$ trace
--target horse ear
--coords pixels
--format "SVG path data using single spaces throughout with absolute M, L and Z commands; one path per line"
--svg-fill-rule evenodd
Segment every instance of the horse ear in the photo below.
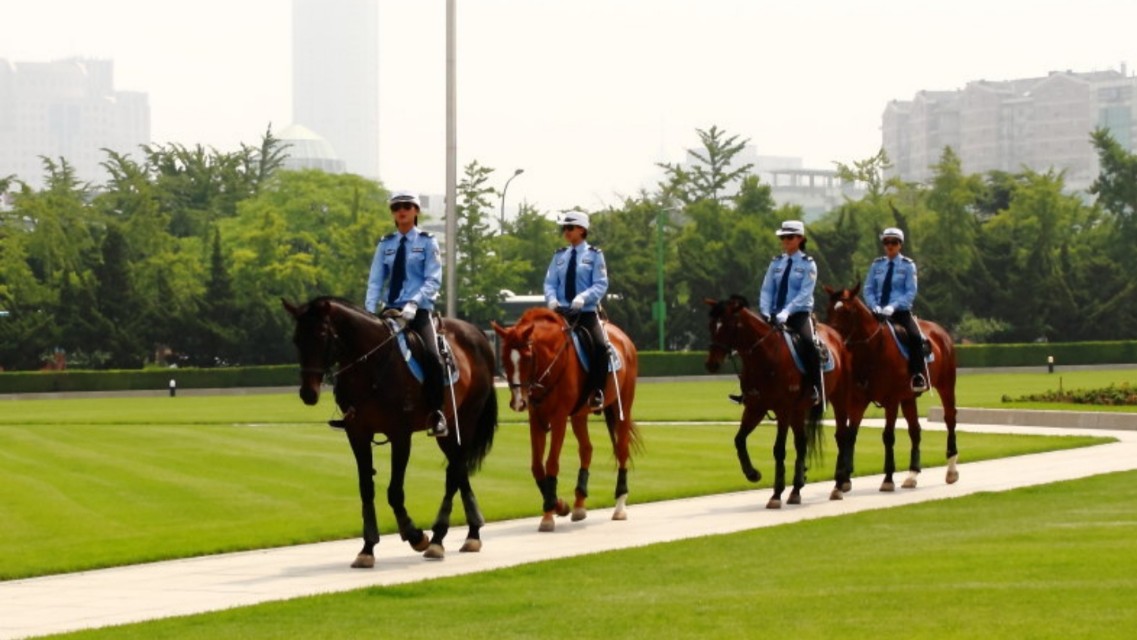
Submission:
M 823 289 L 825 290 L 828 295 L 832 296 L 835 292 L 835 291 L 831 286 L 827 285 L 823 285 Z
M 293 317 L 297 317 L 300 315 L 299 308 L 289 302 L 289 301 L 282 297 L 281 300 L 283 306 Z
M 496 334 L 504 339 L 507 338 L 508 331 L 500 325 L 495 321 L 491 321 L 491 325 Z
M 852 297 L 856 298 L 861 289 L 861 283 L 858 282 L 850 291 Z

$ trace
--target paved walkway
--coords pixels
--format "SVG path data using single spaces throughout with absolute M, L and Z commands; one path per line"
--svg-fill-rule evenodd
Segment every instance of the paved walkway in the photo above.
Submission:
M 538 534 L 537 517 L 494 523 L 483 528 L 484 550 L 477 554 L 457 554 L 464 526 L 451 531 L 451 550 L 444 562 L 425 561 L 391 534 L 377 548 L 377 564 L 374 570 L 352 570 L 347 567 L 361 546 L 357 539 L 220 555 L 0 583 L 0 638 L 20 638 L 222 609 L 308 595 L 445 577 L 588 553 L 771 526 L 810 519 L 1048 483 L 1137 468 L 1137 433 L 1021 427 L 967 425 L 960 430 L 973 431 L 1114 436 L 1120 442 L 1087 448 L 960 465 L 960 482 L 946 486 L 943 467 L 925 469 L 918 488 L 884 495 L 878 491 L 882 475 L 855 479 L 853 491 L 842 501 L 828 501 L 832 481 L 812 483 L 803 489 L 803 505 L 770 512 L 764 508 L 770 489 L 757 490 L 658 503 L 630 504 L 627 522 L 610 522 L 611 509 L 593 510 L 586 521 L 575 523 L 559 518 L 554 534 Z M 943 428 L 932 423 L 926 429 Z

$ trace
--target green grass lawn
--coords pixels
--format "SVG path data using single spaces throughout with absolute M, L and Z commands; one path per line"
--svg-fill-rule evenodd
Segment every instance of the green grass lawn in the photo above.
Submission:
M 249 396 L 4 401 L 0 405 L 0 580 L 170 558 L 358 536 L 360 526 L 354 466 L 344 436 L 322 425 L 334 412 L 328 396 L 316 408 L 304 406 L 292 393 Z M 642 383 L 634 411 L 642 424 L 644 447 L 630 474 L 631 503 L 753 488 L 739 473 L 731 441 L 741 408 L 724 401 L 734 382 Z M 473 483 L 489 520 L 537 516 L 541 500 L 529 474 L 527 428 L 502 402 L 502 424 L 494 450 Z M 430 526 L 442 488 L 442 456 L 430 439 L 416 438 L 408 480 L 408 507 L 420 526 Z M 959 439 L 963 462 L 1090 444 L 1096 439 L 967 434 Z M 596 444 L 590 503 L 595 508 L 613 504 L 614 464 L 603 423 L 594 418 L 592 431 Z M 879 474 L 883 464 L 878 430 L 864 430 L 858 450 L 857 472 Z M 751 453 L 764 476 L 762 488 L 771 482 L 772 429 L 766 426 L 751 437 Z M 389 532 L 394 521 L 383 500 L 389 467 L 387 450 L 377 452 L 380 526 Z M 943 464 L 944 433 L 927 432 L 923 445 L 925 467 Z M 575 479 L 576 446 L 570 439 L 562 459 L 564 487 Z M 834 449 L 829 428 L 826 461 L 811 471 L 810 480 L 831 479 Z M 723 421 L 730 424 L 649 424 L 664 421 Z M 907 460 L 907 439 L 900 435 L 900 460 Z M 943 480 L 926 473 L 927 482 Z
M 1131 603 L 1137 584 L 1137 471 L 995 493 L 975 494 L 966 497 L 533 564 L 466 576 L 313 597 L 67 635 L 74 638 L 144 639 L 422 637 L 506 639 L 542 637 L 607 638 L 738 638 L 752 636 L 813 639 L 950 638 L 1129 639 L 1137 625 L 1137 610 Z

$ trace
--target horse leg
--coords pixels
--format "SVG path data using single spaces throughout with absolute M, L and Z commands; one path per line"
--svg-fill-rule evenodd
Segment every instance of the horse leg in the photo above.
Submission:
M 795 451 L 795 467 L 793 481 L 793 487 L 787 503 L 793 505 L 801 504 L 800 490 L 804 487 L 806 481 L 807 439 L 804 422 L 805 417 L 803 413 L 797 423 L 792 428 Z
M 955 382 L 956 374 L 954 365 L 950 368 L 946 368 L 940 381 L 935 388 L 940 396 L 944 413 L 944 419 L 947 431 L 947 445 L 946 452 L 947 462 L 946 483 L 952 484 L 958 481 L 959 475 L 957 467 L 958 459 L 958 451 L 956 443 L 956 417 Z
M 859 427 L 867 407 L 867 401 L 858 401 L 850 400 L 848 412 L 846 416 L 846 428 L 842 428 L 839 421 L 836 437 L 838 442 L 838 473 L 837 484 L 840 494 L 848 493 L 851 489 L 851 480 L 855 472 L 855 452 L 857 439 L 859 435 Z M 831 499 L 842 499 L 834 494 L 829 495 Z
M 535 419 L 531 418 L 532 470 L 542 497 L 542 518 L 538 530 L 542 532 L 552 532 L 555 528 L 553 514 L 563 516 L 569 513 L 568 505 L 557 496 L 557 478 L 559 471 L 559 458 L 566 431 L 566 417 L 560 416 L 551 421 L 551 430 L 549 440 L 549 450 L 546 460 L 542 461 L 546 440 L 544 425 L 535 423 Z
M 748 452 L 747 441 L 751 433 L 756 429 L 765 413 L 765 407 L 753 407 L 747 404 L 744 409 L 739 428 L 734 438 L 734 444 L 742 472 L 750 483 L 758 483 L 761 479 L 761 473 L 753 465 Z
M 627 520 L 626 506 L 628 494 L 627 473 L 627 463 L 630 457 L 632 423 L 630 403 L 624 410 L 624 419 L 620 419 L 613 408 L 609 407 L 606 413 L 606 420 L 610 434 L 614 434 L 613 442 L 618 465 L 617 480 L 615 490 L 615 502 L 612 520 Z
M 580 464 L 575 491 L 575 498 L 572 510 L 572 521 L 580 521 L 587 517 L 586 501 L 588 496 L 588 487 L 593 449 L 588 430 L 588 420 L 586 415 L 578 415 L 571 418 L 573 432 L 577 440 Z
M 379 533 L 374 502 L 375 496 L 373 458 L 370 435 L 354 435 L 348 434 L 348 439 L 356 462 L 358 478 L 358 483 L 362 509 L 363 531 L 363 547 L 352 564 L 351 568 L 372 568 L 374 564 L 374 547 L 379 541 Z
M 481 550 L 480 529 L 486 523 L 478 505 L 476 497 L 471 486 L 468 471 L 467 473 L 464 466 L 459 476 L 459 487 L 469 531 L 466 539 L 459 552 L 477 552 Z
M 421 552 L 426 550 L 430 544 L 430 540 L 423 531 L 416 526 L 405 507 L 405 498 L 404 487 L 406 470 L 409 462 L 411 446 L 410 431 L 390 438 L 392 467 L 390 481 L 387 492 L 388 502 L 395 516 L 401 539 L 408 542 L 415 551 Z
M 447 452 L 448 463 L 446 473 L 445 491 L 435 521 L 432 525 L 432 536 L 423 557 L 430 559 L 443 559 L 445 555 L 443 541 L 449 529 L 454 495 L 458 491 L 459 482 L 457 478 L 458 468 L 461 463 L 454 452 L 451 450 Z
M 890 492 L 895 490 L 893 475 L 895 468 L 894 450 L 895 438 L 895 426 L 898 408 L 896 402 L 890 402 L 885 407 L 885 426 L 882 435 L 882 441 L 885 448 L 884 479 L 880 488 L 881 492 Z
M 921 454 L 920 450 L 922 435 L 917 406 L 915 398 L 911 398 L 902 402 L 901 408 L 908 425 L 908 430 L 911 446 L 909 469 L 909 474 L 902 484 L 902 488 L 911 489 L 917 487 L 917 477 L 921 470 Z
M 786 445 L 788 430 L 788 422 L 782 414 L 777 416 L 777 429 L 775 441 L 773 447 L 773 454 L 775 462 L 774 494 L 766 505 L 766 509 L 777 509 L 782 507 L 781 495 L 785 487 L 785 467 Z

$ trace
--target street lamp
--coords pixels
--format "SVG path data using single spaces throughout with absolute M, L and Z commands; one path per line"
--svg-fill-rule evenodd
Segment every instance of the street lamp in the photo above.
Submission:
M 523 173 L 525 169 L 518 168 L 508 180 L 506 181 L 502 191 L 501 199 L 499 223 L 499 234 L 504 232 L 505 209 L 506 199 L 506 193 L 509 185 L 512 180 Z

